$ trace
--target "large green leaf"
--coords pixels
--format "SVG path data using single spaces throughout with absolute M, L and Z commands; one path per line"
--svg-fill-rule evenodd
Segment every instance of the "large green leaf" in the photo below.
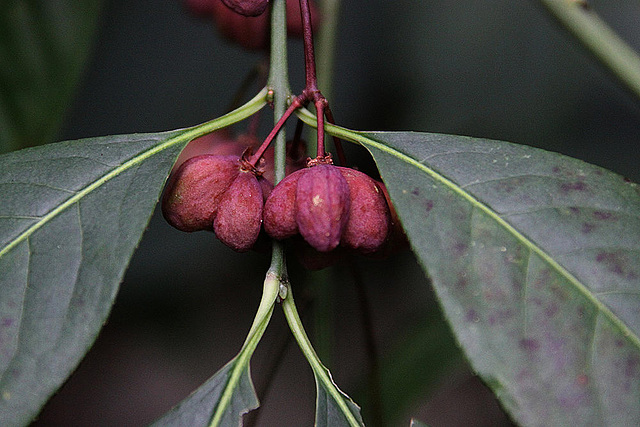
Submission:
M 365 145 L 374 156 L 416 254 L 433 281 L 445 314 L 474 369 L 486 381 L 516 421 L 524 425 L 640 425 L 640 187 L 615 174 L 572 158 L 524 146 L 488 140 L 423 133 L 357 133 L 330 126 L 331 132 Z
M 107 316 L 127 264 L 143 233 L 169 170 L 185 143 L 170 145 L 180 133 L 165 133 L 96 138 L 53 144 L 11 153 L 0 157 L 0 193 L 3 201 L 0 207 L 0 424 L 6 426 L 26 424 L 75 367 L 92 342 Z M 165 150 L 156 148 L 162 143 L 168 144 Z
M 52 141 L 57 132 L 89 53 L 96 30 L 102 0 L 75 1 L 71 0 L 44 1 L 32 0 L 4 0 L 0 6 L 0 153 Z
M 109 311 L 128 262 L 144 231 L 169 172 L 179 153 L 189 140 L 249 116 L 265 105 L 265 89 L 244 106 L 218 119 L 190 129 L 159 133 L 103 137 L 57 143 L 10 153 L 0 156 L 0 336 L 0 426 L 23 425 L 33 418 L 47 399 L 61 384 L 76 366 L 95 338 Z

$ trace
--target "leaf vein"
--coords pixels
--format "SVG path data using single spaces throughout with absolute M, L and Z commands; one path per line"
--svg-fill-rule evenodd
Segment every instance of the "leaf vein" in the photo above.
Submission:
M 62 203 L 5 245 L 0 251 L 0 258 L 18 244 L 72 205 L 74 203 L 111 180 L 124 171 L 136 165 L 158 153 L 172 146 L 201 136 L 223 127 L 244 117 L 248 117 L 263 107 L 266 102 L 267 89 L 263 88 L 254 98 L 242 107 L 212 121 L 190 128 L 157 134 L 147 140 L 149 141 L 158 140 L 162 141 L 162 136 L 172 135 L 167 139 L 142 151 L 79 190 L 71 197 Z
M 538 206 L 535 208 L 522 211 L 514 211 L 499 213 L 504 218 L 521 215 L 525 215 L 542 212 L 549 210 L 576 209 L 614 214 L 631 218 L 640 219 L 640 214 L 636 214 L 635 212 L 628 212 L 604 208 L 599 208 L 592 206 L 579 206 L 571 204 L 569 205 L 554 205 Z
M 21 182 L 7 181 L 9 182 L 4 182 L 0 184 L 15 185 L 21 185 L 37 187 L 41 187 L 48 188 L 53 190 L 74 194 L 78 191 L 58 187 L 48 184 L 32 182 Z
M 355 132 L 338 126 L 326 124 L 327 133 L 352 141 L 357 142 L 367 147 L 373 148 L 396 158 L 419 169 L 436 181 L 458 194 L 472 205 L 479 208 L 516 238 L 519 242 L 541 257 L 543 261 L 554 269 L 562 276 L 579 292 L 596 307 L 603 312 L 618 329 L 633 342 L 636 348 L 640 348 L 640 338 L 636 332 L 631 330 L 629 326 L 613 313 L 610 308 L 592 294 L 585 284 L 581 283 L 578 279 L 537 244 L 529 239 L 495 211 L 475 197 L 462 189 L 451 180 L 441 174 L 421 163 L 412 157 L 388 146 L 381 142 L 369 137 L 364 132 Z M 299 116 L 306 120 L 308 124 L 314 126 L 313 115 L 308 110 L 300 111 Z
M 587 378 L 592 385 L 594 368 L 597 365 L 597 360 L 595 360 L 597 356 L 597 334 L 600 329 L 599 328 L 602 313 L 599 311 L 595 314 L 592 326 L 590 330 L 590 337 L 589 350 L 587 356 L 585 371 L 592 375 Z M 591 385 L 591 390 L 593 390 L 592 396 L 594 396 L 597 401 L 593 406 L 598 415 L 598 419 L 602 419 L 603 409 L 602 394 L 594 390 L 597 387 Z

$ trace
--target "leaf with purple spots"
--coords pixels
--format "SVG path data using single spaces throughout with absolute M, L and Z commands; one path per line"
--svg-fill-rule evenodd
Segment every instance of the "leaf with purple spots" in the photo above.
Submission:
M 640 193 L 638 185 L 611 172 L 559 154 L 510 143 L 456 136 L 409 132 L 354 132 L 328 125 L 329 133 L 364 145 L 373 155 L 419 261 L 431 278 L 447 318 L 474 369 L 494 391 L 516 422 L 525 425 L 640 425 Z

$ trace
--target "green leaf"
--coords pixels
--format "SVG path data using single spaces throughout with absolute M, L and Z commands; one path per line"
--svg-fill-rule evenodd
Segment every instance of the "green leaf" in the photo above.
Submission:
M 319 374 L 314 370 L 317 394 L 316 399 L 316 404 L 315 427 L 337 427 L 364 426 L 359 407 L 343 392 L 334 383 L 330 373 L 327 368 L 322 365 L 319 367 L 325 371 L 325 375 Z M 324 377 L 328 378 L 329 382 Z
M 425 133 L 357 133 L 330 126 L 328 131 L 366 146 L 374 157 L 417 256 L 432 279 L 447 318 L 474 369 L 494 391 L 515 420 L 522 425 L 640 425 L 640 187 L 611 172 L 562 155 L 511 143 Z
M 294 301 L 292 289 L 287 284 L 286 291 L 282 296 L 282 308 L 290 328 L 300 348 L 313 371 L 316 384 L 316 413 L 315 426 L 336 426 L 355 427 L 364 425 L 359 407 L 352 401 L 350 397 L 340 390 L 333 380 L 330 372 L 321 362 L 310 341 L 303 326 Z
M 0 7 L 0 153 L 49 142 L 55 137 L 88 57 L 96 31 L 102 0 L 74 1 L 70 0 L 46 1 L 25 1 L 5 0 Z
M 47 399 L 71 373 L 94 340 L 110 309 L 126 267 L 146 227 L 167 176 L 179 153 L 189 140 L 249 116 L 265 105 L 265 89 L 244 106 L 218 119 L 190 129 L 169 132 L 105 137 L 63 142 L 14 152 L 0 156 L 0 296 L 0 426 L 24 425 L 34 417 Z
M 95 338 L 111 307 L 126 266 L 145 229 L 167 175 L 186 140 L 176 143 L 177 132 L 106 137 L 57 143 L 7 154 L 0 157 L 0 186 L 3 202 L 0 206 L 0 402 L 0 426 L 25 424 L 35 416 L 42 405 L 70 374 Z
M 191 395 L 153 424 L 154 427 L 169 426 L 208 426 L 212 416 L 218 405 L 236 365 L 238 359 L 234 358 Z M 259 403 L 251 380 L 248 363 L 242 370 L 238 383 L 234 386 L 232 398 L 218 425 L 223 426 L 240 426 L 242 415 L 258 407 Z
M 237 356 L 233 359 L 193 393 L 153 424 L 153 426 L 186 426 L 195 427 L 206 426 L 217 427 L 235 426 L 242 425 L 242 415 L 258 407 L 259 403 L 251 380 L 249 364 L 251 357 L 270 321 L 275 303 L 280 291 L 280 285 L 284 279 L 280 272 L 283 267 L 282 249 L 274 248 L 272 263 L 264 281 L 262 298 L 254 321 L 243 346 Z

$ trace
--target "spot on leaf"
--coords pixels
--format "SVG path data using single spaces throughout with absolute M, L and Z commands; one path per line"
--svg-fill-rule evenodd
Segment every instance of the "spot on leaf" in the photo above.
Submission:
M 586 190 L 587 188 L 587 184 L 581 181 L 575 181 L 577 182 L 563 183 L 560 186 L 560 190 L 562 194 L 567 194 L 573 192 L 582 192 Z
M 616 275 L 633 279 L 637 277 L 636 273 L 633 270 L 627 258 L 621 252 L 601 252 L 596 255 L 596 262 L 601 264 L 610 272 Z
M 520 340 L 519 344 L 521 348 L 528 352 L 533 352 L 537 351 L 540 347 L 540 343 L 537 340 L 533 339 L 529 339 L 525 338 Z

